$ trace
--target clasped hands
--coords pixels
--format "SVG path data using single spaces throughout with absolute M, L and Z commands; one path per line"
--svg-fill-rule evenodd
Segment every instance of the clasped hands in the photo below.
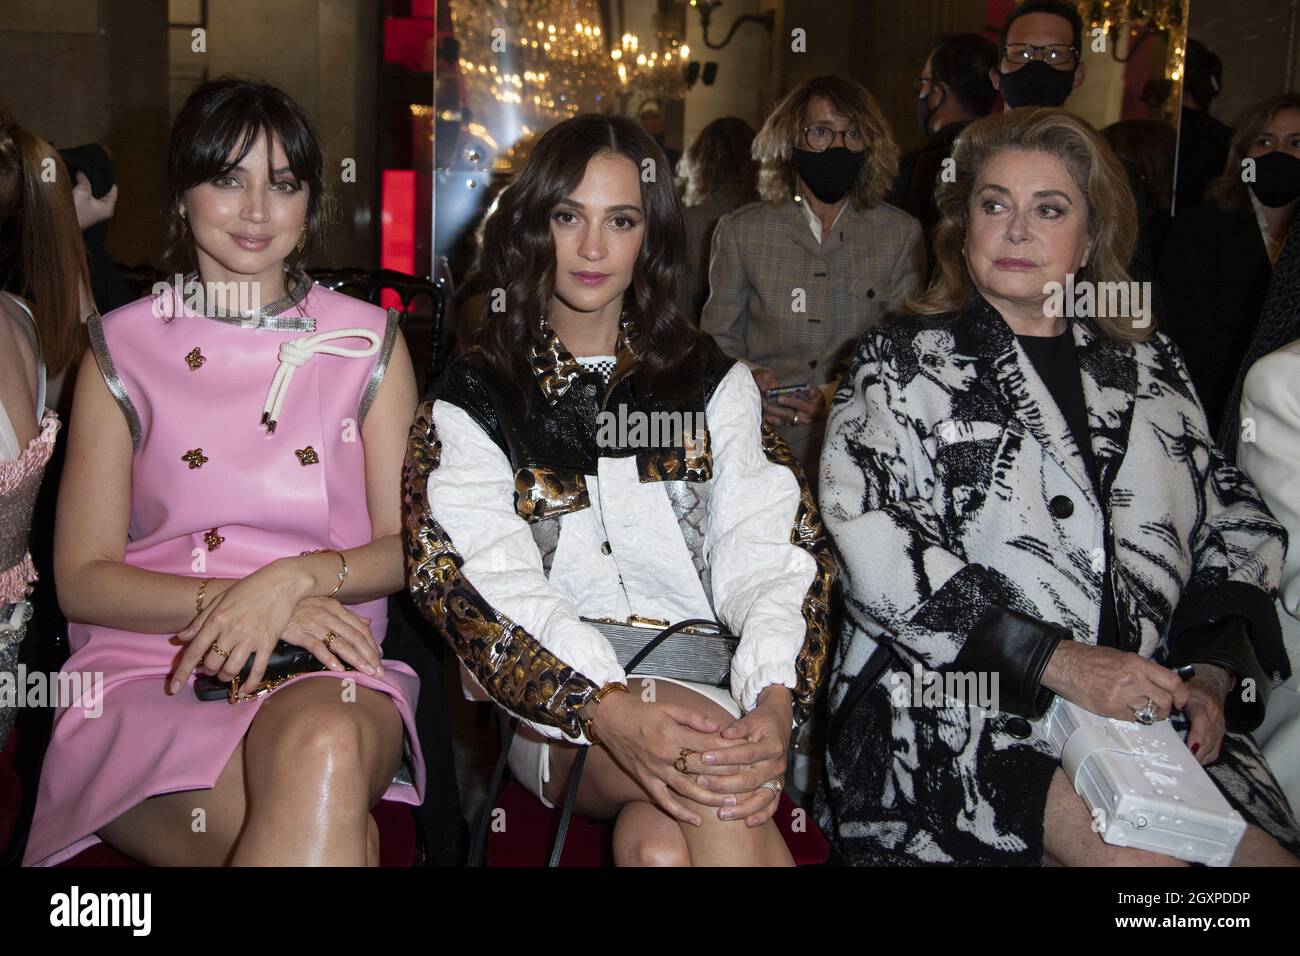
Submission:
M 1196 760 L 1204 766 L 1217 759 L 1225 731 L 1224 704 L 1233 682 L 1228 671 L 1214 665 L 1197 663 L 1195 676 L 1185 682 L 1172 670 L 1132 652 L 1062 641 L 1052 655 L 1041 679 L 1044 685 L 1093 713 L 1121 720 L 1133 720 L 1136 712 L 1149 702 L 1157 719 L 1165 719 L 1175 710 L 1181 711 L 1190 721 L 1186 743 Z
M 268 657 L 279 639 L 308 650 L 329 669 L 342 672 L 345 663 L 370 676 L 383 676 L 382 655 L 366 620 L 334 599 L 309 595 L 310 581 L 290 560 L 277 560 L 210 596 L 200 613 L 175 638 L 186 647 L 177 660 L 167 691 L 176 694 L 196 669 L 215 674 L 221 682 L 235 679 L 251 656 L 255 659 L 245 686 L 254 687 L 262 681 Z
M 679 821 L 700 827 L 702 819 L 677 798 L 681 797 L 716 808 L 719 820 L 743 820 L 748 827 L 760 826 L 772 818 L 779 802 L 779 790 L 769 784 L 783 782 L 792 724 L 793 699 L 789 688 L 773 684 L 763 690 L 753 711 L 726 724 L 710 719 L 689 706 L 643 700 L 634 687 L 631 694 L 611 694 L 592 706 L 591 718 L 599 741 L 619 765 L 640 784 L 661 809 Z M 685 751 L 686 772 L 676 766 Z

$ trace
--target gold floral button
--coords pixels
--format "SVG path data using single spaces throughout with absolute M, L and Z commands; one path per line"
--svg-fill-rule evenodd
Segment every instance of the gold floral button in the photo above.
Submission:
M 306 466 L 319 463 L 319 458 L 316 451 L 312 446 L 308 445 L 306 448 L 295 450 L 295 454 L 298 458 L 301 466 Z
M 213 528 L 204 534 L 204 540 L 209 552 L 217 550 L 225 540 L 225 537 L 218 534 L 219 528 Z
M 202 367 L 206 362 L 207 358 L 203 356 L 199 348 L 195 347 L 185 356 L 185 360 L 191 371 L 195 371 Z
M 197 469 L 210 460 L 207 456 L 204 456 L 201 448 L 195 448 L 187 452 L 181 456 L 182 460 L 187 462 L 190 469 Z

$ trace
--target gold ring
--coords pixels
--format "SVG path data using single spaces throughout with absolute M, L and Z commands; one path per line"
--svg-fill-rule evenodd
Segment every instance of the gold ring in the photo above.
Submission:
M 230 654 L 214 643 L 209 649 L 212 653 L 213 652 L 224 658 L 228 658 Z
M 675 768 L 681 773 L 685 774 L 689 773 L 687 766 L 687 761 L 689 757 L 697 752 L 692 750 L 683 748 L 674 763 Z
M 331 631 L 327 631 L 327 632 L 323 639 L 324 645 L 328 648 L 338 639 L 338 635 Z

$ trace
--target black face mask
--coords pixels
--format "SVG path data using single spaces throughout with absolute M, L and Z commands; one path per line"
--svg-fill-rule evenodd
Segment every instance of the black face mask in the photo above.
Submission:
M 918 128 L 924 138 L 928 139 L 935 134 L 930 128 L 930 123 L 934 115 L 946 103 L 946 89 L 940 85 L 941 98 L 938 104 L 932 108 L 927 106 L 928 94 L 917 99 L 917 118 Z
M 1001 92 L 1006 103 L 1013 108 L 1032 106 L 1061 107 L 1073 89 L 1074 71 L 1058 70 L 1039 60 L 1033 60 L 1014 72 L 999 72 Z
M 1284 207 L 1300 196 L 1300 159 L 1285 151 L 1275 150 L 1255 158 L 1255 181 L 1248 184 L 1258 200 L 1267 207 L 1274 208 Z
M 838 203 L 853 187 L 865 160 L 865 152 L 854 152 L 845 147 L 834 147 L 821 152 L 816 152 L 795 148 L 794 155 L 796 170 L 803 181 L 820 201 L 830 204 Z

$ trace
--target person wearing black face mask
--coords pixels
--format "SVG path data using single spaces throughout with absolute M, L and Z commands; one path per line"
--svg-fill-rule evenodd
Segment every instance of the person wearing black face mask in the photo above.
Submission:
M 1062 107 L 1072 92 L 1084 82 L 1088 70 L 1081 58 L 1084 40 L 1082 21 L 1074 4 L 1055 0 L 1028 0 L 1009 13 L 1000 31 L 998 63 L 988 74 L 992 87 L 1002 93 L 1004 111 L 1033 106 Z M 1136 168 L 1129 162 L 1123 161 L 1138 214 L 1139 232 L 1127 270 L 1133 281 L 1152 283 L 1152 309 L 1157 325 L 1163 321 L 1165 310 L 1162 290 L 1157 280 L 1157 253 L 1150 230 L 1150 200 Z
M 939 218 L 934 201 L 935 186 L 957 136 L 972 120 L 990 114 L 997 93 L 990 85 L 986 75 L 997 61 L 997 46 L 981 34 L 967 33 L 940 36 L 935 42 L 920 75 L 914 82 L 918 131 L 925 141 L 923 146 L 904 154 L 900 162 L 900 171 L 886 200 L 918 218 L 925 233 L 928 250 L 932 230 Z
M 1033 106 L 1061 107 L 1073 90 L 1082 84 L 1086 75 L 1086 67 L 1080 59 L 1082 39 L 1082 22 L 1073 5 L 1053 0 L 1031 0 L 1015 9 L 1003 24 L 1000 35 L 998 64 L 987 73 L 993 87 L 1002 93 L 1005 109 Z
M 1240 384 L 1250 360 L 1264 353 L 1252 345 L 1263 331 L 1260 317 L 1274 277 L 1274 269 L 1300 207 L 1300 93 L 1283 93 L 1266 99 L 1247 109 L 1235 126 L 1224 171 L 1207 187 L 1202 204 L 1177 209 L 1161 257 L 1160 270 L 1167 308 L 1166 330 L 1180 346 L 1210 422 L 1229 457 L 1236 449 L 1239 427 L 1236 413 Z
M 897 171 L 898 149 L 876 102 L 861 84 L 836 77 L 819 77 L 799 85 L 776 106 L 754 141 L 753 156 L 760 163 L 759 192 L 762 198 L 722 217 L 715 228 L 711 249 L 708 297 L 701 316 L 701 329 L 713 335 L 725 352 L 749 365 L 764 397 L 765 421 L 776 428 L 809 474 L 816 474 L 824 417 L 847 354 L 860 335 L 900 308 L 903 298 L 919 288 L 925 268 L 921 226 L 914 218 L 882 200 Z M 794 394 L 771 391 L 805 386 Z

